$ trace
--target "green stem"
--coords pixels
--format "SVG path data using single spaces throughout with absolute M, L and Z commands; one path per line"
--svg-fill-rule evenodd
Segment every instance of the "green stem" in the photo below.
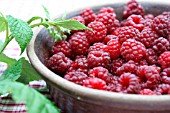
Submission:
M 10 35 L 8 38 L 7 37 L 1 48 L 0 49 L 0 55 L 2 53 L 8 44 L 14 37 Z

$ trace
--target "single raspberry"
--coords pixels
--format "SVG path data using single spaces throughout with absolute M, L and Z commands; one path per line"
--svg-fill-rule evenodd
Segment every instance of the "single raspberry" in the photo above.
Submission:
M 148 48 L 153 46 L 155 40 L 159 38 L 159 37 L 156 33 L 155 31 L 148 27 L 145 27 L 142 31 L 140 35 L 140 39 L 139 37 L 140 42 L 142 42 L 145 46 L 146 47 Z
M 144 9 L 136 0 L 132 0 L 127 3 L 127 4 L 124 8 L 123 14 L 123 18 L 127 18 L 129 16 L 133 14 L 135 14 L 139 15 L 144 16 Z
M 110 66 L 111 59 L 109 53 L 101 51 L 91 51 L 90 53 L 89 51 L 87 58 L 89 67 L 92 68 L 99 66 L 100 66 L 104 67 L 108 69 Z
M 102 90 L 106 90 L 107 88 L 106 82 L 104 80 L 97 78 L 91 78 L 84 80 L 83 85 L 84 86 L 90 88 Z
M 158 60 L 158 64 L 160 64 L 164 70 L 164 68 L 166 68 L 170 67 L 170 51 L 167 51 L 163 53 L 159 56 Z
M 101 22 L 93 21 L 95 22 L 90 22 L 92 23 L 88 24 L 87 28 L 88 27 L 90 28 L 94 31 L 86 30 L 85 31 L 87 38 L 91 44 L 97 42 L 102 42 L 104 39 L 106 35 L 107 31 L 106 26 Z
M 51 57 L 48 59 L 48 61 L 47 66 L 51 69 L 58 74 L 62 74 L 62 75 L 66 73 L 67 69 L 68 70 L 72 63 L 72 60 L 71 60 L 65 56 L 62 52 L 58 52 L 60 53 L 55 54 Z
M 110 27 L 108 29 L 108 33 L 111 34 L 113 33 L 111 32 L 113 32 L 118 28 L 120 27 L 120 23 L 119 20 L 115 19 L 114 20 L 114 21 Z
M 141 90 L 139 94 L 144 95 L 157 95 L 154 93 L 155 92 L 149 89 L 144 89 L 142 90 Z
M 145 16 L 144 14 L 144 19 L 152 19 L 153 20 L 154 19 L 154 15 L 152 14 L 146 14 Z
M 118 58 L 120 55 L 120 50 L 121 46 L 120 42 L 116 39 L 112 39 L 112 41 L 111 39 L 103 49 L 104 51 L 109 53 L 112 60 Z
M 124 64 L 116 70 L 116 74 L 120 76 L 121 75 L 124 73 L 130 72 L 128 73 L 136 74 L 137 69 L 137 65 L 133 63 L 130 63 L 130 61 Z
M 142 16 L 140 15 L 134 15 L 134 14 L 130 16 L 127 18 L 125 25 L 126 23 L 126 26 L 131 26 L 139 30 L 140 31 L 142 31 L 144 27 L 144 20 Z
M 91 22 L 95 20 L 96 16 L 94 12 L 89 8 L 85 9 L 84 10 L 80 12 L 80 16 L 82 16 L 84 18 L 85 22 L 86 26 L 87 25 Z
M 169 35 L 170 35 L 170 20 L 169 16 L 165 15 L 159 15 L 153 19 L 153 23 L 152 26 L 155 31 L 161 36 L 166 37 Z
M 52 47 L 52 51 L 51 49 L 52 54 L 55 54 L 61 52 L 66 56 L 69 57 L 71 56 L 71 46 L 70 45 L 67 41 L 61 40 L 62 41 L 57 41 Z
M 168 84 L 159 84 L 161 85 L 157 85 L 159 86 L 154 90 L 156 94 L 160 95 L 169 94 L 170 94 L 170 85 Z
M 151 48 L 147 49 L 146 48 L 146 53 L 145 58 L 149 64 L 154 65 L 152 64 L 157 64 L 158 57 L 156 52 Z
M 76 16 L 71 19 L 76 20 L 83 24 L 85 24 L 85 21 L 83 17 L 81 16 Z
M 123 57 L 124 58 L 127 60 L 130 60 L 139 61 L 145 56 L 146 52 L 146 48 L 145 47 L 142 43 L 137 41 L 133 39 L 129 39 L 124 42 L 123 43 L 120 50 L 121 54 Z
M 107 90 L 109 91 L 116 92 L 118 82 L 119 78 L 118 76 L 111 76 L 108 82 L 107 81 L 108 86 L 107 84 Z
M 112 60 L 110 71 L 114 76 L 116 74 L 116 70 L 120 67 L 125 63 L 124 59 L 118 58 L 114 60 Z
M 88 51 L 88 52 L 93 51 L 103 51 L 103 49 L 105 45 L 103 43 L 97 42 L 99 43 L 95 43 L 91 46 L 90 47 Z
M 98 14 L 105 13 L 115 13 L 114 9 L 111 7 L 103 7 L 99 10 Z
M 121 27 L 119 31 L 118 32 L 118 36 L 117 34 L 118 37 L 120 42 L 122 43 L 128 39 L 134 39 L 138 40 L 139 38 L 140 33 L 139 30 L 131 26 L 124 26 L 126 27 Z
M 70 72 L 65 75 L 64 78 L 69 81 L 73 82 L 77 84 L 82 85 L 84 80 L 87 79 L 88 76 L 84 73 L 83 72 L 79 72 L 75 71 L 76 72 Z
M 157 39 L 156 39 L 153 44 L 153 49 L 156 53 L 160 54 L 170 49 L 170 44 L 167 39 L 166 39 L 162 37 L 161 37 Z
M 128 93 L 138 93 L 139 91 L 140 90 L 138 77 L 134 74 L 129 73 L 125 73 L 121 75 L 119 79 L 119 84 L 116 90 L 119 92 Z
M 101 79 L 107 82 L 109 78 L 109 73 L 107 69 L 99 66 L 100 67 L 95 67 L 88 72 L 90 78 L 91 77 L 96 77 Z
M 77 32 L 73 34 L 70 38 L 69 42 L 71 46 L 71 48 L 74 53 L 74 54 L 79 55 L 86 55 L 90 46 L 88 41 L 84 32 Z
M 85 72 L 83 73 L 88 74 L 88 63 L 86 58 L 84 57 L 80 58 L 82 57 L 78 58 L 76 58 L 76 59 L 73 63 L 71 67 L 68 69 L 68 72 L 76 71 Z
M 105 45 L 106 44 L 112 39 L 118 39 L 118 37 L 114 35 L 107 35 L 104 40 Z
M 162 76 L 162 82 L 166 84 L 170 84 L 170 67 L 164 69 L 163 70 L 160 75 Z

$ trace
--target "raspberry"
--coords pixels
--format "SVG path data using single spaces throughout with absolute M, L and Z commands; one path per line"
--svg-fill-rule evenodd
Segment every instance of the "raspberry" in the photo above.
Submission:
M 155 95 L 155 94 L 152 90 L 148 89 L 144 89 L 140 91 L 140 94 L 145 95 Z
M 119 20 L 115 19 L 114 20 L 114 21 L 110 27 L 108 29 L 108 33 L 111 34 L 113 33 L 111 32 L 113 32 L 118 28 L 120 27 L 120 23 Z
M 83 85 L 84 86 L 90 88 L 102 90 L 106 90 L 107 88 L 106 82 L 104 80 L 97 78 L 91 78 L 84 80 Z
M 91 44 L 97 42 L 102 42 L 104 39 L 106 35 L 107 31 L 106 26 L 101 22 L 93 21 L 95 22 L 90 22 L 92 23 L 88 24 L 87 28 L 88 27 L 90 28 L 94 31 L 86 30 L 85 31 L 87 38 Z
M 71 46 L 72 52 L 73 50 L 74 54 L 79 55 L 86 55 L 88 51 L 88 49 L 90 46 L 88 41 L 84 32 L 77 32 L 73 34 L 70 38 L 69 42 Z
M 76 20 L 83 24 L 85 24 L 85 21 L 83 17 L 81 16 L 76 16 L 71 19 Z
M 121 54 L 123 57 L 124 58 L 127 60 L 131 60 L 138 61 L 142 59 L 145 55 L 146 53 L 146 49 L 144 45 L 140 42 L 137 41 L 133 39 L 129 39 L 124 42 L 123 43 L 120 50 Z
M 133 14 L 135 14 L 139 15 L 144 16 L 144 9 L 136 0 L 132 0 L 128 2 L 128 3 L 124 8 L 123 14 L 123 18 L 127 18 L 129 16 Z
M 73 63 L 71 67 L 69 68 L 68 72 L 77 71 L 84 72 L 86 75 L 88 72 L 88 63 L 86 58 L 84 57 L 80 58 L 82 57 L 78 58 L 76 58 L 76 59 Z
M 109 78 L 109 73 L 107 69 L 102 67 L 96 67 L 92 69 L 88 72 L 90 78 L 91 77 L 96 77 L 101 79 L 105 81 L 107 81 Z
M 88 51 L 88 52 L 93 51 L 103 51 L 103 49 L 105 45 L 104 44 L 99 42 L 100 43 L 95 43 L 91 46 L 90 47 Z
M 111 7 L 103 7 L 99 10 L 98 14 L 105 13 L 115 13 L 114 9 Z
M 112 39 L 118 39 L 118 37 L 114 35 L 107 35 L 104 40 L 104 43 L 107 44 L 107 42 L 108 42 Z
M 155 40 L 159 38 L 159 37 L 156 33 L 155 31 L 148 27 L 147 27 L 143 29 L 141 33 L 140 38 L 139 37 L 140 42 L 142 42 L 145 46 L 146 47 L 148 48 L 153 46 Z
M 167 39 L 166 39 L 162 37 L 161 37 L 157 39 L 156 39 L 153 44 L 153 49 L 156 53 L 160 54 L 170 49 L 170 44 Z
M 81 11 L 80 16 L 82 16 L 84 18 L 85 22 L 86 26 L 87 25 L 91 22 L 95 20 L 96 16 L 95 14 L 91 9 L 87 8 L 88 9 L 83 9 L 85 10 Z
M 164 94 L 170 94 L 170 85 L 168 84 L 162 84 L 158 85 L 159 86 L 155 89 L 155 93 L 159 95 Z
M 170 84 L 170 67 L 163 69 L 162 73 L 161 71 L 162 81 L 163 83 Z
M 111 76 L 108 82 L 107 90 L 109 91 L 116 92 L 118 82 L 119 78 L 118 76 Z
M 71 60 L 65 56 L 62 52 L 58 52 L 60 53 L 55 54 L 51 57 L 48 59 L 47 66 L 51 69 L 58 74 L 62 74 L 62 75 L 66 73 L 67 69 L 68 70 L 72 63 L 72 60 Z
M 124 26 L 126 27 L 121 27 L 119 31 L 118 30 L 118 35 L 117 35 L 119 39 L 120 42 L 122 43 L 128 39 L 137 39 L 138 40 L 140 32 L 139 31 L 139 30 L 131 26 Z
M 152 14 L 146 14 L 145 16 L 144 14 L 144 19 L 149 19 L 153 20 L 154 19 L 154 15 Z
M 116 70 L 123 65 L 125 61 L 123 59 L 119 58 L 114 60 L 113 60 L 111 64 L 111 68 L 110 71 L 114 76 L 116 74 Z
M 139 85 L 139 81 L 136 75 L 134 74 L 129 73 L 125 73 L 121 75 L 119 79 L 119 84 L 117 88 L 118 93 L 119 92 L 128 93 L 138 93 L 140 88 Z
M 140 31 L 142 31 L 144 27 L 144 20 L 142 16 L 140 15 L 134 15 L 134 14 L 130 16 L 127 18 L 125 25 L 126 23 L 126 26 L 132 26 Z
M 149 48 L 150 49 L 146 49 L 146 53 L 145 58 L 149 64 L 154 65 L 152 64 L 157 64 L 158 57 L 157 54 L 153 49 Z
M 121 75 L 124 73 L 128 72 L 134 74 L 136 74 L 137 67 L 136 64 L 132 63 L 129 63 L 132 61 L 130 61 L 124 64 L 116 70 L 116 74 L 120 76 Z
M 170 33 L 170 20 L 169 16 L 163 15 L 159 15 L 153 19 L 153 23 L 152 26 L 155 31 L 161 36 L 163 37 L 167 37 Z
M 112 39 L 112 41 L 111 39 L 103 49 L 104 51 L 109 53 L 112 60 L 118 58 L 120 55 L 120 50 L 121 46 L 120 42 L 116 39 Z
M 52 47 L 52 51 L 51 49 L 52 54 L 56 54 L 57 53 L 62 52 L 65 56 L 70 57 L 71 53 L 71 47 L 69 43 L 67 41 L 61 40 L 62 41 L 57 41 Z
M 108 69 L 110 66 L 111 59 L 109 53 L 101 51 L 93 51 L 89 52 L 89 53 L 87 57 L 89 67 L 92 68 L 99 66 L 100 66 L 104 67 Z
M 76 72 L 70 72 L 65 75 L 64 78 L 67 80 L 75 83 L 81 85 L 83 84 L 83 80 L 87 79 L 88 76 L 84 73 L 82 72 L 78 72 L 74 71 Z
M 167 51 L 163 53 L 159 56 L 158 60 L 158 64 L 160 64 L 164 70 L 164 68 L 166 68 L 170 67 L 170 51 Z

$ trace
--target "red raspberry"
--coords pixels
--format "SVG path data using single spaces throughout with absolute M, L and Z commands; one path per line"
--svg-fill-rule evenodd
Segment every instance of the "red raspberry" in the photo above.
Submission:
M 112 41 L 111 39 L 103 49 L 104 51 L 109 53 L 112 60 L 118 58 L 120 55 L 120 50 L 121 46 L 120 42 L 116 39 L 112 39 Z
M 160 54 L 170 49 L 170 44 L 167 39 L 166 39 L 162 37 L 161 37 L 157 39 L 156 39 L 153 44 L 153 49 L 156 53 Z
M 88 76 L 84 73 L 82 72 L 78 72 L 74 71 L 76 72 L 70 72 L 65 75 L 64 78 L 67 80 L 75 83 L 81 85 L 83 84 L 83 80 L 87 79 Z
M 155 31 L 161 36 L 166 37 L 170 34 L 170 20 L 169 16 L 165 15 L 158 15 L 158 16 L 154 18 L 152 26 Z
M 139 94 L 146 95 L 155 95 L 155 94 L 152 90 L 148 89 L 145 89 L 141 90 Z
M 121 75 L 119 79 L 119 84 L 117 88 L 118 93 L 119 92 L 128 93 L 138 93 L 140 88 L 139 85 L 139 81 L 137 76 L 133 74 L 129 73 L 125 73 Z
M 131 26 L 124 26 L 126 27 L 121 27 L 119 31 L 118 32 L 118 36 L 117 34 L 118 37 L 120 42 L 122 43 L 128 39 L 134 39 L 138 40 L 139 38 L 140 33 L 139 30 Z
M 111 7 L 103 7 L 99 10 L 98 14 L 105 13 L 115 13 L 114 9 Z
M 85 24 L 85 21 L 83 17 L 81 16 L 76 16 L 71 19 L 76 20 L 83 24 Z
M 71 47 L 69 43 L 67 41 L 61 40 L 62 41 L 57 41 L 52 47 L 52 52 L 51 50 L 52 54 L 55 54 L 61 52 L 66 56 L 69 57 L 71 56 Z
M 110 27 L 108 29 L 108 33 L 111 34 L 113 33 L 111 32 L 113 32 L 118 28 L 120 27 L 120 23 L 119 20 L 115 19 L 114 20 L 114 21 Z
M 111 64 L 111 68 L 110 71 L 114 76 L 116 74 L 116 70 L 123 65 L 125 61 L 124 60 L 124 59 L 119 58 L 114 60 L 113 60 Z
M 84 32 L 77 32 L 73 34 L 70 38 L 69 42 L 71 46 L 72 52 L 73 50 L 74 54 L 79 55 L 86 55 L 88 51 L 88 49 L 90 46 L 88 41 Z
M 153 20 L 154 19 L 154 15 L 152 14 L 146 14 L 145 16 L 144 14 L 144 19 L 149 19 Z
M 161 71 L 162 81 L 163 83 L 170 84 L 170 67 L 163 69 L 162 73 Z
M 124 64 L 116 70 L 116 74 L 120 76 L 121 75 L 124 73 L 128 72 L 134 74 L 136 74 L 137 67 L 136 64 L 132 63 L 129 63 L 132 61 L 130 61 Z
M 88 9 L 83 9 L 85 10 L 81 11 L 80 16 L 82 16 L 84 18 L 85 22 L 86 26 L 87 25 L 91 22 L 95 20 L 96 16 L 95 14 L 91 9 L 87 8 Z
M 109 91 L 116 92 L 118 82 L 119 78 L 118 76 L 111 76 L 108 82 L 107 90 Z
M 101 51 L 93 51 L 89 52 L 89 53 L 87 57 L 89 67 L 92 68 L 99 66 L 100 66 L 104 67 L 108 69 L 110 66 L 111 59 L 109 53 Z
M 139 37 L 140 42 L 141 42 L 146 46 L 144 47 L 148 47 L 148 48 L 153 46 L 155 40 L 159 38 L 159 37 L 156 33 L 155 31 L 148 27 L 147 27 L 143 29 L 140 35 L 140 39 Z
M 126 23 L 126 26 L 132 26 L 140 31 L 142 31 L 144 27 L 144 20 L 142 16 L 140 15 L 134 15 L 134 14 L 130 16 L 127 18 L 125 25 Z
M 158 64 L 160 64 L 164 70 L 164 68 L 166 68 L 170 67 L 170 51 L 167 51 L 163 53 L 159 56 L 158 60 Z
M 127 60 L 130 60 L 139 61 L 145 56 L 146 52 L 146 48 L 145 47 L 142 43 L 137 41 L 133 39 L 129 39 L 124 42 L 123 43 L 120 50 L 121 54 L 123 57 L 124 58 Z
M 112 39 L 118 39 L 118 37 L 114 35 L 107 35 L 104 40 L 104 43 L 107 44 L 107 42 L 108 42 Z
M 84 57 L 80 58 L 82 57 L 78 58 L 76 58 L 76 59 L 73 63 L 71 67 L 69 68 L 68 72 L 77 71 L 84 72 L 86 75 L 88 72 L 88 63 L 86 58 Z
M 91 46 L 90 47 L 88 51 L 88 52 L 93 51 L 103 51 L 103 49 L 105 45 L 104 44 L 99 42 L 100 43 L 95 43 Z
M 152 64 L 157 64 L 158 57 L 157 54 L 153 49 L 149 48 L 150 49 L 146 49 L 146 53 L 145 58 L 149 64 L 154 65 Z
M 109 78 L 109 73 L 107 69 L 102 67 L 95 67 L 88 72 L 90 78 L 91 77 L 96 77 L 101 79 L 107 82 L 107 81 Z
M 97 78 L 91 78 L 84 80 L 83 85 L 84 86 L 90 88 L 102 90 L 106 90 L 107 88 L 106 82 L 104 80 Z
M 86 30 L 85 31 L 87 38 L 91 44 L 97 42 L 102 42 L 104 39 L 106 35 L 107 31 L 106 26 L 101 22 L 93 21 L 95 22 L 90 22 L 92 23 L 88 24 L 87 28 L 88 27 L 90 28 L 94 31 Z
M 129 1 L 127 5 L 124 7 L 123 16 L 124 18 L 128 18 L 127 17 L 133 14 L 135 14 L 139 15 L 144 16 L 144 9 L 136 0 L 133 0 Z
M 155 89 L 155 93 L 159 95 L 160 95 L 163 94 L 161 95 L 166 94 L 170 94 L 170 85 L 168 84 L 161 84 Z
M 55 54 L 51 57 L 48 59 L 48 61 L 47 66 L 51 69 L 58 74 L 62 74 L 62 75 L 66 73 L 67 69 L 68 70 L 72 63 L 72 60 L 71 60 L 65 56 L 62 52 L 58 52 L 60 53 Z

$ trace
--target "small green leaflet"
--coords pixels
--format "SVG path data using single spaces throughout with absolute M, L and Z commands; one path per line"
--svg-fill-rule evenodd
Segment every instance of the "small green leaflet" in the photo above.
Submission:
M 6 19 L 4 17 L 0 16 L 0 32 L 2 32 L 6 30 Z
M 19 45 L 21 49 L 21 54 L 23 53 L 27 45 L 30 41 L 33 35 L 32 29 L 31 29 L 25 21 L 15 18 L 9 15 L 8 17 L 7 15 L 7 20 L 9 25 L 10 31 L 12 34 L 12 36 L 14 36 Z
M 35 16 L 33 17 L 26 22 L 29 24 L 36 20 L 40 20 L 40 22 L 43 22 L 43 18 L 38 16 Z
M 50 20 L 50 14 L 47 8 L 43 5 L 42 6 L 45 12 L 47 19 Z
M 1 47 L 3 44 L 3 43 L 0 39 L 0 49 Z
M 4 63 L 8 64 L 9 69 L 12 65 L 14 65 L 16 61 L 16 60 L 5 55 L 6 54 L 1 53 L 0 56 L 0 62 L 4 62 Z
M 21 102 L 25 102 L 26 103 L 27 111 L 29 113 L 59 113 L 58 109 L 44 96 L 32 88 L 29 87 L 24 85 L 21 83 L 17 82 L 13 82 L 1 81 L 0 84 L 0 93 L 2 94 L 11 93 L 12 97 L 17 103 Z

